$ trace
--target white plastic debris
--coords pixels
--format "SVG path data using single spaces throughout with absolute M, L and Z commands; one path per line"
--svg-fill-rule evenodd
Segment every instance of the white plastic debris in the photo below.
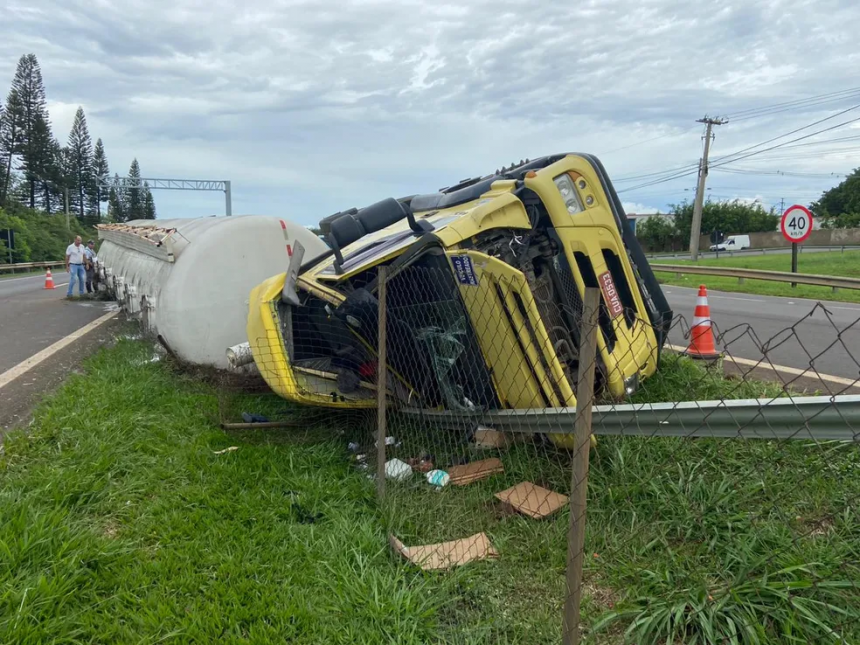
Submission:
M 390 460 L 385 463 L 385 470 L 386 478 L 398 481 L 404 481 L 410 478 L 413 472 L 411 466 L 400 460 L 395 458 Z
M 441 488 L 447 485 L 450 480 L 449 474 L 443 470 L 435 469 L 426 473 L 427 481 L 432 485 Z

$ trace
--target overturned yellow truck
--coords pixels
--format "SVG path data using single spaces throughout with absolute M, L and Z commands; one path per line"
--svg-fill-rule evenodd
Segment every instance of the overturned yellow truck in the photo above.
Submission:
M 598 387 L 616 399 L 634 392 L 640 382 L 655 372 L 672 313 L 627 220 L 615 191 L 600 161 L 589 154 L 560 154 L 524 162 L 432 193 L 382 201 L 361 209 L 349 209 L 319 222 L 330 252 L 301 265 L 301 248 L 287 247 L 293 257 L 290 270 L 265 281 L 250 293 L 247 333 L 254 361 L 270 387 L 282 397 L 298 403 L 339 408 L 363 408 L 376 406 L 378 315 L 378 267 L 388 266 L 386 293 L 388 386 L 390 399 L 405 407 L 467 411 L 575 406 L 582 294 L 587 286 L 601 288 Z

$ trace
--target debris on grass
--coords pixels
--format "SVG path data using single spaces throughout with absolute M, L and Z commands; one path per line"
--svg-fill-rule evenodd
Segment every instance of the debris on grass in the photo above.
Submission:
M 270 422 L 268 418 L 262 415 L 245 412 L 243 412 L 241 416 L 245 423 L 265 423 Z
M 238 446 L 230 446 L 230 447 L 217 451 L 213 451 L 214 456 L 215 455 L 220 455 L 224 454 L 238 450 Z
M 466 538 L 435 544 L 408 547 L 392 535 L 388 537 L 391 548 L 412 563 L 418 566 L 425 571 L 450 569 L 456 566 L 461 566 L 473 561 L 498 557 L 498 553 L 491 543 L 486 534 L 482 532 Z
M 398 481 L 404 481 L 410 478 L 413 473 L 411 466 L 403 461 L 395 458 L 385 462 L 385 472 L 386 478 Z
M 447 471 L 452 484 L 460 486 L 466 485 L 488 477 L 493 474 L 505 472 L 502 462 L 496 458 L 492 458 L 484 460 L 472 462 L 468 464 L 450 467 Z
M 495 497 L 518 512 L 534 519 L 542 519 L 551 515 L 567 504 L 568 497 L 536 485 L 530 482 L 523 482 L 497 494 Z
M 474 444 L 476 448 L 491 449 L 500 449 L 505 448 L 512 442 L 512 438 L 508 435 L 499 431 L 489 428 L 483 426 L 479 426 L 474 435 Z
M 447 485 L 450 480 L 449 474 L 446 472 L 438 469 L 430 471 L 426 475 L 427 479 L 430 484 L 436 487 L 441 488 Z
M 435 468 L 433 455 L 425 454 L 420 457 L 407 459 L 406 462 L 414 471 L 427 474 Z

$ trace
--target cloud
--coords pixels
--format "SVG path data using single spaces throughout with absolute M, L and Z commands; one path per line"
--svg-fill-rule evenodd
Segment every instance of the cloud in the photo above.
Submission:
M 661 209 L 657 207 L 645 205 L 640 203 L 632 202 L 621 202 L 626 214 L 654 214 L 660 212 L 665 212 L 665 209 Z
M 857 3 L 833 1 L 822 7 L 799 0 L 769 0 L 753 4 L 734 0 L 715 6 L 670 0 L 657 3 L 611 0 L 574 3 L 473 0 L 467 4 L 424 0 L 351 0 L 321 5 L 310 0 L 247 0 L 240 4 L 217 0 L 201 5 L 191 0 L 157 0 L 144 4 L 75 1 L 11 0 L 0 26 L 0 89 L 21 54 L 35 52 L 42 65 L 56 137 L 66 140 L 69 110 L 84 105 L 93 137 L 103 137 L 113 170 L 123 172 L 136 155 L 145 175 L 232 179 L 235 210 L 284 215 L 309 224 L 337 210 L 396 195 L 432 190 L 519 159 L 571 149 L 600 155 L 626 201 L 659 209 L 690 196 L 701 146 L 701 127 L 693 121 L 705 114 L 738 114 L 744 110 L 853 87 L 860 58 L 851 28 L 860 18 Z M 761 142 L 849 106 L 858 96 L 846 94 L 844 102 L 821 103 L 716 127 L 715 157 Z M 814 198 L 835 178 L 715 173 L 708 179 L 713 194 L 762 195 L 766 200 Z M 858 164 L 854 151 L 825 155 L 800 153 L 834 149 L 835 144 L 754 157 L 735 166 L 755 170 L 791 169 L 809 174 L 849 171 Z M 156 198 L 163 216 L 205 215 L 222 207 L 208 195 L 159 193 Z M 687 169 L 672 181 L 658 184 L 623 179 L 678 167 Z

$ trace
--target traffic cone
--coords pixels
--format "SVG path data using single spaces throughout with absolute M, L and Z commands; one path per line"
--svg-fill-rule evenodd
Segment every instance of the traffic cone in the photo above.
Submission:
M 53 280 L 52 274 L 50 269 L 47 270 L 44 289 L 55 289 L 56 287 Z
M 709 306 L 707 300 L 707 289 L 705 285 L 700 285 L 691 332 L 690 345 L 684 353 L 694 359 L 712 360 L 720 357 L 720 353 L 716 349 L 711 323 Z

